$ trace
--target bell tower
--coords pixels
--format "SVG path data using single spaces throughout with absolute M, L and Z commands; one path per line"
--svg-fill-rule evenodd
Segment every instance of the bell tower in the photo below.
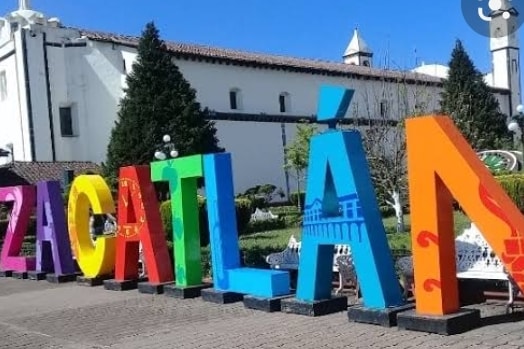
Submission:
M 515 109 L 521 102 L 520 63 L 520 51 L 518 39 L 518 19 L 519 13 L 508 0 L 502 0 L 500 9 L 495 10 L 490 13 L 490 19 L 489 23 L 490 29 L 490 48 L 492 55 L 492 59 L 493 81 L 495 86 L 509 89 L 511 94 L 510 103 L 510 110 L 512 115 L 515 111 Z
M 351 40 L 344 53 L 343 59 L 345 64 L 357 65 L 366 66 L 371 66 L 372 62 L 373 53 L 359 34 L 358 30 L 359 29 L 355 28 L 353 36 Z

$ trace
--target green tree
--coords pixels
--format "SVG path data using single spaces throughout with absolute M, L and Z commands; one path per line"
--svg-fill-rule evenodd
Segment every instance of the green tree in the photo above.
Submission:
M 286 162 L 284 166 L 285 170 L 294 170 L 297 183 L 298 203 L 298 208 L 301 209 L 301 201 L 300 197 L 301 189 L 301 184 L 305 179 L 304 173 L 308 166 L 309 158 L 309 152 L 310 140 L 318 132 L 316 125 L 305 123 L 297 124 L 297 132 L 293 142 L 286 147 Z
M 132 71 L 127 77 L 127 87 L 124 91 L 125 95 L 120 103 L 120 107 L 107 150 L 107 158 L 104 167 L 104 176 L 114 183 L 120 167 L 132 165 L 149 164 L 153 159 L 153 154 L 161 144 L 163 135 L 167 134 L 171 136 L 176 148 L 181 156 L 225 151 L 218 144 L 214 123 L 207 119 L 209 112 L 207 108 L 202 110 L 200 105 L 196 100 L 196 92 L 185 79 L 173 61 L 153 22 L 146 25 L 139 42 L 137 59 L 132 67 Z
M 441 112 L 451 117 L 461 132 L 476 151 L 503 148 L 509 144 L 511 137 L 506 125 L 506 116 L 500 112 L 499 103 L 484 80 L 482 73 L 477 69 L 464 48 L 461 41 L 457 40 L 451 55 L 448 78 L 444 80 L 443 91 L 441 95 Z

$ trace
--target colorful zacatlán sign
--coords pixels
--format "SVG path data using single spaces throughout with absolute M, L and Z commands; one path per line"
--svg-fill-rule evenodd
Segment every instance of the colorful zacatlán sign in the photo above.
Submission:
M 90 208 L 94 214 L 113 213 L 115 208 L 109 187 L 99 175 L 81 175 L 71 185 L 68 206 L 67 229 L 56 182 L 40 183 L 37 188 L 30 186 L 0 188 L 0 202 L 13 202 L 13 209 L 0 256 L 0 269 L 13 271 L 52 270 L 56 273 L 70 273 L 72 266 L 71 250 L 85 277 L 92 278 L 114 274 L 116 280 L 137 279 L 138 245 L 142 244 L 151 283 L 173 282 L 173 272 L 159 216 L 159 206 L 154 194 L 153 182 L 168 181 L 171 192 L 176 285 L 182 287 L 202 284 L 197 193 L 197 180 L 203 176 L 206 188 L 214 289 L 270 298 L 289 294 L 289 274 L 285 271 L 261 270 L 241 266 L 234 203 L 233 178 L 230 153 L 191 156 L 157 162 L 150 166 L 129 166 L 121 169 L 118 194 L 118 232 L 116 237 L 102 236 L 93 243 L 88 232 Z M 520 288 L 524 290 L 524 237 L 518 227 L 524 227 L 524 218 L 450 120 L 442 116 L 429 116 L 410 119 L 406 122 L 408 162 L 417 313 L 440 316 L 459 312 L 453 228 L 452 197 L 456 199 L 481 230 Z M 333 125 L 346 113 L 353 91 L 335 87 L 323 87 L 321 91 L 319 120 L 329 124 L 331 129 L 312 138 L 297 294 L 297 300 L 311 303 L 330 297 L 333 244 L 349 243 L 366 308 L 382 310 L 400 305 L 402 301 L 359 133 L 355 131 L 336 131 Z M 18 256 L 37 196 L 38 197 L 37 242 L 37 259 Z

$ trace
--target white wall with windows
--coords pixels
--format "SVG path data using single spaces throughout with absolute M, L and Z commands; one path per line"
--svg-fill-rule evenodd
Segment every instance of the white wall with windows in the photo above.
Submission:
M 55 160 L 104 161 L 111 129 L 114 124 L 125 85 L 125 77 L 132 69 L 137 51 L 127 46 L 81 38 L 79 33 L 71 29 L 42 27 L 25 34 L 33 127 L 28 124 L 29 117 L 25 92 L 21 34 L 0 48 L 0 57 L 11 47 L 17 47 L 16 53 L 0 62 L 0 114 L 9 121 L 0 130 L 0 146 L 10 141 L 14 144 L 16 160 Z M 238 66 L 191 60 L 176 59 L 175 62 L 197 93 L 197 98 L 201 105 L 217 112 L 236 114 L 279 115 L 309 117 L 316 114 L 319 88 L 325 84 L 341 85 L 356 91 L 346 117 L 369 119 L 383 118 L 396 119 L 408 112 L 419 110 L 432 111 L 438 108 L 440 87 L 409 85 L 363 78 L 358 79 Z M 285 189 L 283 138 L 289 143 L 293 140 L 296 124 L 291 123 L 284 125 L 285 133 L 280 122 L 217 121 L 218 135 L 221 145 L 233 155 L 236 192 L 241 192 L 256 184 L 269 183 Z M 508 96 L 497 93 L 503 112 L 509 113 Z M 33 133 L 35 158 L 30 153 L 30 128 Z M 2 93 L 3 85 L 7 86 L 6 92 Z M 291 189 L 295 186 L 291 176 Z M 175 143 L 177 135 L 171 135 Z M 150 152 L 153 160 L 154 148 Z

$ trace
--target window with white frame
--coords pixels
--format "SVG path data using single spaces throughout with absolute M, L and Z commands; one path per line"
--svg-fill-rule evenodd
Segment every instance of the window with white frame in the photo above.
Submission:
M 5 70 L 0 72 L 0 101 L 4 101 L 6 100 L 8 96 L 7 83 L 7 77 L 6 72 Z

